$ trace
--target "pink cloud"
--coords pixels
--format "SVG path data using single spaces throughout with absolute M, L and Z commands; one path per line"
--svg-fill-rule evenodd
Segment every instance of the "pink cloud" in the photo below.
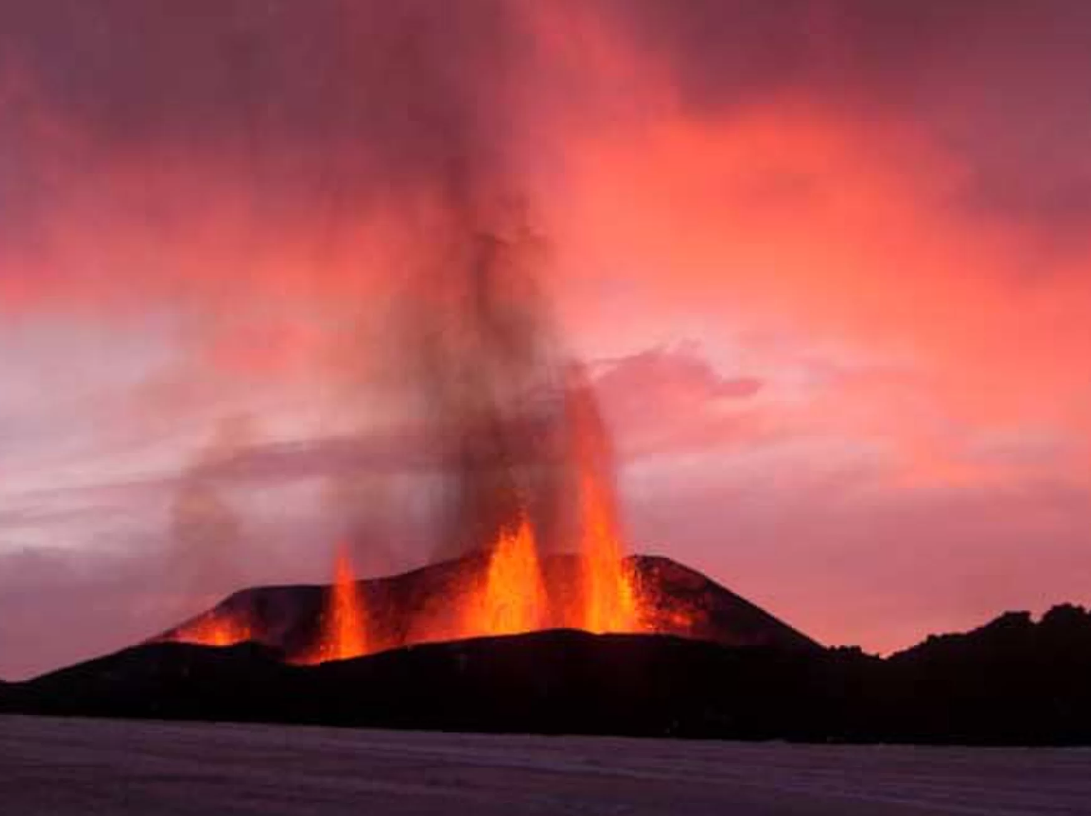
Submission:
M 599 362 L 594 368 L 594 385 L 621 450 L 631 456 L 682 452 L 694 448 L 728 443 L 742 433 L 747 421 L 746 402 L 763 388 L 762 380 L 754 377 L 727 377 L 722 375 L 702 356 L 697 346 L 678 345 L 673 347 L 657 347 L 620 359 Z

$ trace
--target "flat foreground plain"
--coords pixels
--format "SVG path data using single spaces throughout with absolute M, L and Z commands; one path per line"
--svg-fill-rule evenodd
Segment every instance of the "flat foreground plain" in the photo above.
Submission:
M 1091 750 L 816 746 L 590 738 L 474 735 L 275 726 L 45 718 L 0 716 L 0 813 L 12 816 L 87 814 L 250 814 L 268 816 L 283 814 L 460 814 L 733 814 L 867 815 L 984 814 L 989 816 L 1091 814 Z

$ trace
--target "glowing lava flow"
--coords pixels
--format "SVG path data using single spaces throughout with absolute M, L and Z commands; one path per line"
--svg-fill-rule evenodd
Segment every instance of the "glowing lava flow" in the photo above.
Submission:
M 222 612 L 212 611 L 186 625 L 177 632 L 172 639 L 179 642 L 210 646 L 230 646 L 250 640 L 253 635 L 248 621 L 241 620 Z
M 524 516 L 514 530 L 502 532 L 490 556 L 483 592 L 469 602 L 465 629 L 468 635 L 504 635 L 532 631 L 542 628 L 547 619 L 547 598 L 532 528 Z
M 297 662 L 309 664 L 348 659 L 366 654 L 369 650 L 364 605 L 355 580 L 351 563 L 345 548 L 340 547 L 335 561 L 334 580 L 323 615 L 321 632 L 317 643 Z

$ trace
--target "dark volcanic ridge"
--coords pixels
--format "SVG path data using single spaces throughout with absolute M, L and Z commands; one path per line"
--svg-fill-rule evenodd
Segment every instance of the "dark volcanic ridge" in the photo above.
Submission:
M 217 648 L 178 643 L 145 644 L 40 677 L 13 689 L 0 708 L 40 714 L 149 718 L 281 722 L 437 730 L 593 734 L 720 736 L 728 732 L 745 737 L 777 737 L 796 717 L 776 700 L 798 699 L 807 684 L 806 673 L 821 665 L 798 652 L 765 647 L 733 648 L 671 636 L 643 635 L 595 635 L 573 630 L 552 630 L 521 635 L 422 645 L 308 667 L 286 664 L 277 651 L 253 643 Z M 758 688 L 764 689 L 762 700 L 743 701 Z
M 1091 615 L 1074 606 L 1057 607 L 1038 623 L 1011 613 L 972 633 L 936 638 L 884 661 L 852 649 L 793 650 L 767 646 L 727 647 L 702 641 L 663 635 L 598 635 L 566 629 L 425 645 L 309 667 L 286 664 L 278 651 L 252 643 L 220 648 L 174 643 L 149 643 L 0 690 L 0 710 L 35 714 L 300 723 L 433 730 L 856 742 L 904 742 L 978 744 L 1091 744 Z
M 32 714 L 322 724 L 345 726 L 462 731 L 799 740 L 821 742 L 895 742 L 981 744 L 1091 744 L 1091 613 L 1072 605 L 1057 606 L 1036 622 L 1027 613 L 1009 613 L 970 633 L 932 637 L 915 647 L 882 660 L 852 648 L 823 648 L 695 572 L 665 559 L 641 558 L 642 573 L 657 574 L 664 587 L 686 588 L 708 604 L 710 622 L 736 608 L 779 635 L 773 642 L 738 645 L 724 641 L 749 630 L 724 617 L 719 642 L 667 634 L 599 635 L 565 629 L 410 646 L 354 659 L 309 666 L 291 665 L 280 647 L 250 642 L 224 648 L 169 642 L 150 642 L 20 683 L 0 685 L 0 711 Z M 250 604 L 288 620 L 309 602 L 319 603 L 322 587 L 279 587 L 238 592 L 224 604 Z M 413 595 L 422 580 L 442 582 L 450 564 L 365 584 L 370 591 Z

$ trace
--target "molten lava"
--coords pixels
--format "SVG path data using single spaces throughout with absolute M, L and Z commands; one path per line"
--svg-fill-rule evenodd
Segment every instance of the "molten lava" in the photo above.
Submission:
M 580 557 L 577 580 L 561 592 L 546 592 L 535 531 L 526 511 L 521 510 L 516 524 L 501 532 L 491 550 L 484 579 L 464 601 L 461 637 L 504 635 L 560 626 L 579 628 L 596 633 L 625 633 L 645 630 L 642 597 L 625 560 L 617 508 L 610 478 L 612 463 L 607 437 L 593 395 L 579 371 L 574 371 L 565 395 L 570 457 L 575 469 L 571 496 L 574 519 L 574 547 Z
M 364 604 L 355 580 L 351 562 L 343 545 L 338 550 L 335 562 L 334 579 L 323 615 L 321 631 L 318 640 L 297 662 L 309 664 L 348 659 L 364 655 L 369 652 Z
M 570 627 L 597 633 L 627 633 L 651 631 L 690 632 L 694 626 L 692 612 L 655 595 L 652 587 L 641 586 L 634 568 L 625 558 L 624 537 L 614 490 L 612 450 L 590 386 L 577 369 L 565 387 L 562 459 L 569 464 L 565 510 L 560 526 L 559 560 L 549 561 L 539 546 L 547 534 L 531 511 L 532 501 L 521 496 L 503 511 L 509 515 L 484 555 L 463 559 L 454 578 L 433 594 L 395 612 L 382 592 L 374 600 L 374 608 L 368 610 L 344 546 L 336 554 L 333 585 L 326 591 L 320 618 L 286 643 L 282 632 L 251 631 L 251 617 L 216 611 L 178 629 L 167 638 L 211 645 L 226 645 L 252 639 L 286 648 L 292 663 L 312 664 L 353 658 L 388 648 L 453 639 L 518 634 L 547 628 Z
M 467 636 L 484 635 L 506 635 L 538 630 L 548 625 L 548 601 L 542 576 L 537 547 L 532 527 L 524 516 L 515 529 L 502 531 L 491 553 L 483 587 L 467 604 L 465 626 Z
M 581 556 L 582 606 L 575 626 L 596 633 L 640 631 L 641 627 L 640 601 L 633 576 L 625 565 L 618 510 L 610 478 L 613 471 L 608 438 L 590 388 L 579 371 L 574 370 L 566 396 L 566 404 L 572 448 L 572 458 L 576 467 L 576 495 L 578 547 Z
M 580 526 L 582 565 L 583 613 L 578 627 L 594 633 L 639 631 L 641 618 L 634 579 L 623 560 L 622 546 L 617 529 L 617 522 L 608 497 L 603 495 L 602 486 L 593 478 L 581 473 L 579 490 L 581 505 Z
M 180 642 L 211 646 L 229 646 L 248 641 L 253 637 L 252 629 L 248 621 L 221 611 L 214 610 L 177 629 L 172 639 Z

